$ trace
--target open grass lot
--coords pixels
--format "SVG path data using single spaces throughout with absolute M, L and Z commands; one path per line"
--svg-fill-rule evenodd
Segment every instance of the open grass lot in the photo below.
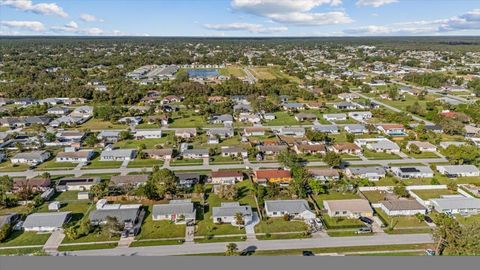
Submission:
M 10 161 L 5 161 L 7 162 L 0 163 L 0 172 L 19 172 L 27 170 L 29 167 L 28 165 L 24 164 L 17 165 L 13 165 Z
M 30 212 L 32 209 L 32 207 L 23 205 L 21 206 L 17 206 L 9 208 L 0 207 L 0 215 L 3 215 L 11 213 L 26 214 L 30 213 Z
M 136 238 L 138 240 L 150 239 L 171 238 L 178 238 L 185 237 L 186 226 L 183 224 L 179 224 L 177 225 L 168 220 L 158 221 L 153 221 L 151 213 L 153 207 L 149 205 L 148 210 L 148 216 L 143 222 L 140 233 Z
M 279 78 L 280 79 L 284 78 L 289 80 L 292 82 L 301 83 L 301 81 L 299 78 L 291 76 L 281 71 L 279 67 L 278 66 L 274 66 L 270 67 L 271 66 L 267 67 L 255 67 L 249 68 L 251 72 L 257 79 L 262 80 L 271 80 Z
M 196 238 L 195 238 L 194 242 L 197 243 L 207 243 L 226 242 L 237 242 L 246 241 L 246 236 L 236 236 L 220 237 L 216 236 L 218 237 L 213 236 L 215 237 Z
M 313 124 L 309 121 L 300 122 L 295 119 L 294 115 L 290 115 L 288 112 L 283 111 L 279 112 L 275 112 L 276 119 L 265 122 L 264 126 L 282 126 L 301 125 L 309 125 Z
M 146 149 L 154 149 L 156 145 L 158 145 L 166 143 L 168 139 L 168 136 L 163 136 L 162 138 L 156 139 L 149 139 L 133 140 L 135 139 L 130 140 L 126 140 L 118 142 L 113 146 L 124 149 L 138 149 L 141 145 L 145 145 Z
M 75 168 L 78 164 L 77 163 L 65 162 L 56 162 L 55 160 L 51 160 L 39 165 L 36 170 L 42 171 L 45 170 L 60 170 L 71 169 Z
M 286 233 L 268 234 L 257 234 L 256 237 L 259 240 L 275 240 L 292 239 L 311 238 L 311 234 L 307 234 L 306 232 L 294 232 L 290 233 Z
M 339 217 L 333 218 L 327 215 L 323 215 L 323 219 L 328 230 L 329 229 L 342 229 L 359 228 L 364 226 L 364 223 L 357 219 L 351 218 L 345 218 Z
M 362 193 L 367 199 L 370 203 L 377 203 L 385 199 L 385 196 L 386 192 L 384 191 L 362 191 Z
M 62 243 L 62 244 L 77 243 L 101 242 L 118 241 L 121 237 L 117 236 L 110 238 L 105 234 L 101 232 L 100 228 L 96 228 L 94 231 L 87 235 L 73 240 L 67 238 L 66 236 Z
M 104 168 L 102 169 L 113 168 L 118 168 L 121 166 L 122 162 L 120 161 L 101 161 L 98 159 L 94 159 L 96 160 L 92 160 L 87 166 L 82 167 L 82 169 L 99 169 Z
M 121 124 L 114 124 L 108 121 L 104 121 L 99 119 L 95 119 L 93 118 L 84 123 L 78 128 L 82 129 L 88 129 L 93 131 L 97 130 L 112 129 L 126 129 L 126 126 Z
M 427 190 L 414 190 L 413 192 L 421 198 L 421 199 L 426 200 L 437 198 L 439 198 L 443 195 L 453 195 L 460 194 L 456 191 L 454 191 L 446 189 L 431 189 Z
M 130 161 L 127 166 L 129 168 L 150 168 L 156 165 L 160 167 L 163 166 L 164 162 L 162 160 L 148 159 L 138 159 L 137 157 L 137 159 Z
M 340 154 L 340 155 L 342 159 L 342 160 L 347 161 L 357 160 L 361 160 L 361 158 L 355 155 L 347 154 Z
M 35 232 L 31 232 L 15 231 L 11 233 L 11 234 L 4 242 L 0 243 L 0 247 L 26 246 L 40 245 L 44 245 L 50 236 L 50 233 L 42 233 L 38 234 Z
M 35 254 L 40 254 L 44 250 L 40 247 L 36 248 L 22 248 L 4 249 L 0 249 L 0 256 L 20 255 Z
M 363 154 L 367 159 L 374 160 L 392 160 L 401 159 L 399 156 L 394 154 L 381 152 L 376 152 L 368 150 L 364 150 L 363 153 Z
M 268 233 L 289 232 L 305 232 L 308 228 L 304 221 L 296 220 L 286 221 L 282 218 L 270 218 L 266 220 L 262 220 L 256 225 L 255 230 L 256 233 Z
M 323 194 L 314 196 L 315 201 L 320 208 L 323 208 L 323 201 L 326 200 L 334 200 L 353 199 L 360 199 L 360 196 L 356 194 L 350 193 L 331 192 L 327 194 Z
M 421 222 L 417 217 L 413 216 L 392 216 L 394 217 L 389 216 L 379 208 L 375 208 L 375 211 L 384 224 L 388 227 L 386 231 L 393 231 L 405 229 L 412 229 L 412 233 L 422 233 L 426 232 L 420 229 L 429 229 L 428 224 L 422 220 Z
M 98 177 L 102 180 L 109 180 L 112 176 L 119 175 L 119 173 L 112 174 L 108 174 L 108 173 L 106 174 L 83 174 L 82 177 Z
M 243 160 L 241 159 L 234 159 L 230 157 L 216 156 L 214 158 L 213 156 L 213 161 L 210 161 L 210 164 L 214 165 L 229 164 L 242 164 L 243 162 Z
M 170 126 L 168 127 L 175 128 L 194 128 L 194 127 L 198 128 L 203 127 L 207 125 L 207 123 L 204 117 L 204 116 L 190 112 L 186 111 L 188 112 L 177 112 L 173 114 L 172 119 L 172 123 L 168 125 Z
M 184 166 L 197 165 L 201 165 L 203 164 L 203 160 L 201 159 L 172 159 L 170 163 L 171 166 Z
M 220 206 L 223 200 L 216 195 L 212 193 L 208 193 L 208 197 L 207 199 L 208 205 L 205 205 L 203 208 L 201 204 L 197 205 L 197 222 L 195 236 L 205 236 L 224 235 L 245 234 L 245 229 L 236 227 L 229 224 L 217 224 L 213 223 L 212 216 L 212 211 L 213 207 Z
M 246 75 L 242 68 L 239 66 L 235 65 L 231 65 L 219 70 L 222 75 L 229 76 L 231 76 L 239 78 L 241 77 L 245 77 Z
M 432 152 L 424 152 L 417 154 L 409 153 L 405 153 L 408 155 L 413 158 L 418 159 L 422 159 L 437 158 L 439 157 L 436 153 Z
M 131 243 L 129 247 L 135 247 L 152 246 L 171 245 L 179 245 L 184 243 L 184 241 L 182 240 L 142 240 L 140 241 L 135 241 Z
M 457 221 L 462 224 L 466 225 L 471 224 L 477 222 L 475 223 L 480 223 L 480 215 L 463 216 L 458 214 L 454 216 Z
M 118 244 L 116 243 L 97 243 L 95 244 L 75 245 L 60 245 L 57 250 L 62 252 L 65 251 L 69 251 L 88 250 L 105 249 L 109 249 L 117 247 Z
M 423 178 L 403 179 L 401 180 L 396 178 L 392 176 L 387 176 L 374 183 L 378 186 L 394 186 L 398 184 L 396 183 L 403 183 L 406 185 L 428 185 L 432 184 L 432 178 Z
M 77 200 L 78 192 L 76 191 L 65 191 L 67 192 L 56 193 L 52 199 L 54 201 L 58 201 L 62 203 L 60 211 L 64 212 L 67 211 L 72 212 L 72 222 L 78 221 L 86 216 L 91 208 L 93 204 L 88 200 Z M 48 207 L 49 202 L 46 202 L 38 208 L 36 212 L 49 212 Z

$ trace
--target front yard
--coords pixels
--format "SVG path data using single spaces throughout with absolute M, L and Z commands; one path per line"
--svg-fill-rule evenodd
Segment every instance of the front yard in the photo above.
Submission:
M 153 207 L 149 205 L 147 214 L 148 214 L 147 218 L 143 222 L 141 229 L 140 234 L 136 236 L 136 240 L 154 239 L 173 238 L 184 238 L 185 236 L 186 224 L 179 224 L 177 225 L 172 222 L 167 220 L 157 221 L 152 220 L 151 212 Z
M 437 198 L 441 198 L 441 196 L 446 195 L 456 195 L 460 194 L 456 191 L 454 191 L 447 189 L 430 189 L 426 190 L 415 190 L 411 192 L 413 192 L 417 195 L 423 200 L 427 200 Z

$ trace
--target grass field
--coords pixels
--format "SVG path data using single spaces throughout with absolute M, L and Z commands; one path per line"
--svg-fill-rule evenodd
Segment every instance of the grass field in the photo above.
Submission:
M 24 164 L 17 165 L 13 165 L 10 161 L 5 161 L 7 162 L 0 163 L 0 172 L 19 172 L 27 170 L 29 167 L 28 165 Z
M 305 222 L 297 220 L 286 221 L 282 218 L 269 218 L 268 220 L 264 220 L 260 221 L 260 223 L 256 225 L 255 230 L 256 233 L 267 233 L 288 232 L 305 232 L 308 228 Z
M 230 157 L 216 156 L 214 158 L 213 156 L 213 161 L 210 161 L 211 166 L 212 165 L 229 164 L 242 164 L 243 162 L 243 160 L 239 159 L 234 159 Z
M 425 232 L 418 229 L 427 229 L 429 228 L 426 222 L 420 220 L 415 216 L 389 216 L 379 208 L 375 208 L 375 211 L 379 217 L 385 224 L 388 227 L 387 232 L 389 229 L 394 231 L 397 230 L 408 229 L 412 229 L 412 233 L 421 233 Z
M 99 169 L 104 168 L 102 169 L 111 168 L 118 168 L 121 166 L 122 162 L 120 161 L 101 161 L 98 159 L 94 159 L 96 160 L 92 160 L 87 166 L 82 167 L 82 169 Z
M 75 168 L 78 164 L 77 163 L 65 162 L 56 162 L 55 160 L 51 160 L 37 166 L 37 170 L 43 171 L 42 170 L 66 170 Z
M 43 252 L 43 248 L 39 247 L 37 248 L 22 248 L 4 249 L 0 249 L 0 256 L 21 255 L 34 254 L 38 254 L 42 252 Z
M 134 247 L 153 246 L 172 245 L 179 245 L 184 243 L 184 241 L 182 240 L 146 240 L 142 241 L 135 241 L 132 243 L 131 243 L 129 247 Z
M 377 203 L 385 199 L 385 192 L 383 191 L 362 191 L 362 193 L 367 199 L 370 203 Z
M 76 245 L 61 245 L 58 247 L 58 251 L 64 252 L 65 251 L 70 251 L 87 250 L 106 249 L 111 249 L 117 247 L 118 244 L 116 243 L 98 243 L 94 244 Z
M 118 124 L 114 124 L 108 121 L 105 121 L 98 119 L 93 118 L 83 124 L 78 128 L 83 129 L 88 129 L 93 131 L 95 130 L 114 129 L 126 129 L 125 125 Z
M 126 149 L 138 149 L 141 145 L 145 145 L 146 149 L 154 149 L 156 145 L 164 144 L 168 141 L 168 136 L 163 136 L 162 138 L 156 139 L 149 139 L 133 140 L 135 139 L 117 142 L 114 146 L 119 148 Z
M 180 166 L 201 165 L 203 164 L 203 160 L 201 159 L 172 159 L 170 163 L 171 166 Z
M 136 158 L 138 159 L 133 160 L 128 163 L 127 168 L 150 168 L 156 165 L 160 167 L 163 166 L 164 162 L 162 160 L 148 159 L 140 159 Z
M 239 78 L 241 77 L 245 77 L 246 75 L 242 68 L 238 66 L 234 65 L 231 65 L 219 70 L 222 75 L 229 76 L 231 76 Z
M 38 234 L 35 232 L 31 232 L 15 231 L 10 234 L 10 235 L 4 242 L 0 243 L 0 247 L 24 246 L 43 245 L 44 245 L 50 236 L 50 234 L 48 233 L 44 233 Z
M 365 150 L 364 149 L 363 154 L 367 159 L 374 160 L 392 160 L 401 159 L 399 156 L 394 154 L 381 152 L 376 152 L 369 150 Z
M 443 195 L 455 195 L 460 194 L 456 191 L 454 191 L 446 189 L 430 189 L 426 190 L 414 190 L 413 192 L 417 195 L 423 200 L 427 200 L 436 198 L 440 198 Z
M 323 219 L 328 230 L 329 229 L 342 229 L 359 228 L 364 226 L 364 223 L 357 219 L 351 218 L 333 218 L 327 215 L 323 215 Z
M 167 220 L 159 221 L 153 221 L 151 213 L 153 207 L 149 205 L 148 210 L 148 214 L 147 218 L 143 222 L 140 233 L 136 238 L 138 240 L 150 239 L 169 238 L 174 238 L 185 237 L 186 226 L 183 224 L 179 224 L 177 225 Z
M 333 200 L 352 199 L 360 199 L 360 196 L 356 194 L 350 193 L 343 193 L 335 192 L 331 192 L 328 194 L 323 194 L 314 196 L 314 198 L 317 204 L 320 208 L 323 208 L 323 201 L 326 200 Z

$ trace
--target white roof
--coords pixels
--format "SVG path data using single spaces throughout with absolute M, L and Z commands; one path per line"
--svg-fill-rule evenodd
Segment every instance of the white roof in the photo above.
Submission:
M 434 204 L 436 210 L 441 211 L 457 209 L 480 209 L 480 199 L 473 198 L 469 198 L 463 197 L 465 198 L 447 198 L 433 199 L 429 200 Z

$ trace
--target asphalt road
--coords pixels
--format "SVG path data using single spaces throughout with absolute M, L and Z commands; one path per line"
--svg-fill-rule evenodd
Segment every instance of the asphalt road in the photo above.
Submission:
M 240 251 L 251 250 L 274 250 L 297 249 L 309 249 L 314 248 L 337 247 L 367 246 L 384 245 L 415 244 L 434 243 L 431 234 L 414 234 L 394 235 L 382 234 L 373 236 L 339 237 L 331 237 L 303 239 L 250 241 L 242 242 L 236 242 Z M 67 254 L 77 256 L 163 256 L 176 255 L 195 254 L 218 253 L 225 252 L 227 243 L 198 243 L 196 244 L 186 244 L 174 246 L 131 247 L 127 248 L 122 248 L 95 250 L 89 250 L 70 252 Z
M 0 177 L 6 175 L 13 177 L 34 177 L 46 172 L 53 176 L 56 175 L 73 175 L 96 174 L 120 174 L 125 175 L 136 172 L 149 172 L 153 169 L 150 166 L 145 168 L 121 168 L 99 169 L 89 169 L 77 170 L 79 169 L 63 170 L 37 171 L 28 170 L 30 171 L 16 172 L 4 172 L 0 173 Z M 247 164 L 206 165 L 186 166 L 163 166 L 173 171 L 197 171 L 208 170 L 217 171 L 221 169 L 244 169 L 248 166 L 250 169 L 269 168 L 278 168 L 282 165 L 278 163 L 251 163 Z M 410 159 L 386 160 L 361 160 L 343 161 L 349 165 L 379 165 L 386 166 L 391 164 L 395 164 L 399 165 L 404 164 L 419 163 L 426 164 L 447 162 L 446 158 L 416 159 Z M 328 166 L 323 162 L 305 162 L 304 165 L 312 167 Z

